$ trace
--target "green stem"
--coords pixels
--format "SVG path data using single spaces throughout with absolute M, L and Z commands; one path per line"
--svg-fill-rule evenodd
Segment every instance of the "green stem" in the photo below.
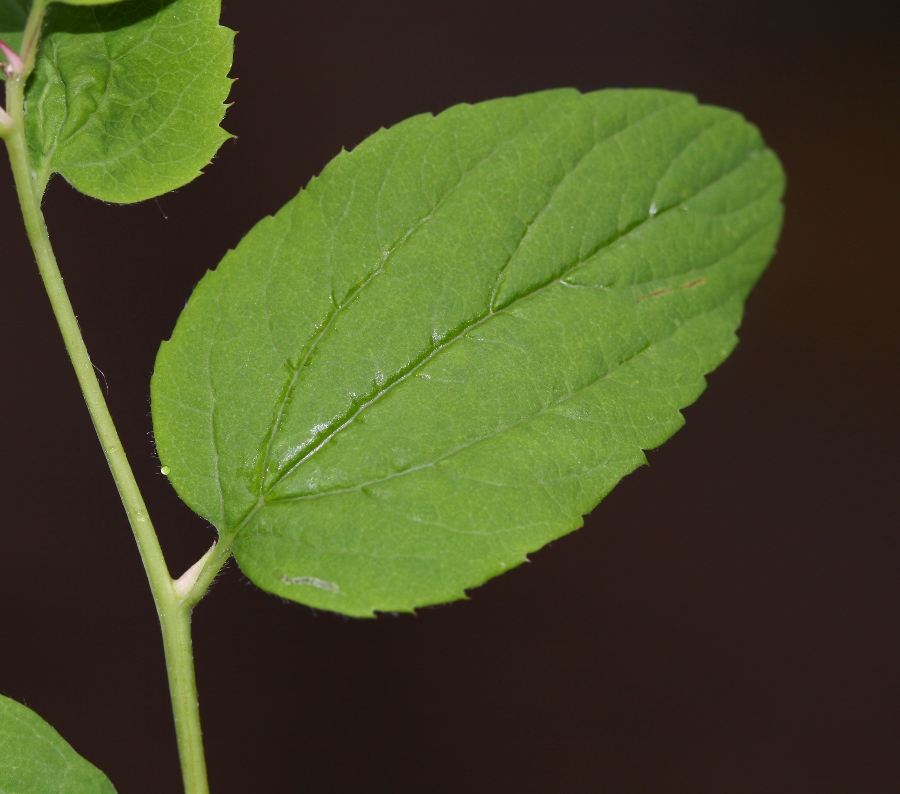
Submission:
M 183 778 L 185 794 L 208 794 L 209 790 L 201 729 L 191 636 L 191 608 L 180 605 L 165 617 L 160 612 L 160 619 L 165 650 L 168 678 Z
M 34 0 L 23 33 L 20 56 L 24 64 L 23 75 L 23 82 L 31 74 L 35 61 L 46 8 L 52 0 Z
M 41 208 L 41 198 L 31 167 L 26 143 L 24 95 L 27 78 L 33 66 L 46 0 L 36 0 L 26 28 L 22 53 L 23 73 L 8 75 L 6 86 L 8 123 L 1 131 L 6 143 L 25 225 L 38 267 L 95 428 L 127 514 L 150 585 L 161 626 L 180 758 L 186 794 L 209 794 L 202 741 L 190 629 L 191 610 L 205 591 L 184 581 L 176 582 L 171 578 L 155 531 L 112 419 L 83 339 L 52 248 Z

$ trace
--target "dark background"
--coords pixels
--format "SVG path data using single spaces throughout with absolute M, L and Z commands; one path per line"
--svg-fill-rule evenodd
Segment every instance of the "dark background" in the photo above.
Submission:
M 147 393 L 154 357 L 195 283 L 262 215 L 273 212 L 341 149 L 413 113 L 550 87 L 658 86 L 695 92 L 702 101 L 738 108 L 761 128 L 788 171 L 787 225 L 774 263 L 749 302 L 740 346 L 687 415 L 688 426 L 606 499 L 581 530 L 533 556 L 534 561 L 471 593 L 470 602 L 359 622 L 288 605 L 253 588 L 232 565 L 195 613 L 195 649 L 213 792 L 895 792 L 900 790 L 900 511 L 898 507 L 898 186 L 900 182 L 900 3 L 783 0 L 352 2 L 226 0 L 223 22 L 238 30 L 233 101 L 225 126 L 237 134 L 199 181 L 154 203 L 116 208 L 80 196 L 56 179 L 47 197 L 48 220 L 77 313 L 175 573 L 180 573 L 209 546 L 213 532 L 177 500 L 154 459 Z M 5 165 L 0 193 L 0 477 L 3 499 L 0 551 L 0 691 L 35 708 L 125 793 L 179 791 L 179 774 L 156 618 L 138 556 L 25 242 Z

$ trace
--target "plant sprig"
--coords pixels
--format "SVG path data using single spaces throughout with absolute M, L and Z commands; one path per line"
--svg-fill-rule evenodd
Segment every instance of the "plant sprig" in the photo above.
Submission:
M 782 220 L 783 172 L 756 129 L 737 114 L 667 90 L 548 91 L 416 116 L 343 153 L 274 217 L 264 219 L 198 285 L 158 357 L 151 385 L 154 431 L 164 472 L 185 502 L 218 529 L 218 541 L 178 579 L 171 575 L 106 403 L 66 293 L 41 210 L 43 193 L 55 173 L 86 195 L 121 204 L 153 197 L 194 180 L 228 136 L 222 128 L 234 34 L 219 25 L 219 0 L 68 0 L 67 4 L 0 0 L 0 38 L 7 101 L 0 118 L 27 233 L 78 380 L 137 542 L 159 615 L 186 793 L 208 792 L 192 652 L 191 613 L 231 555 L 257 586 L 298 603 L 355 616 L 404 611 L 464 597 L 466 591 L 522 562 L 529 553 L 582 525 L 582 516 L 684 423 L 680 411 L 705 389 L 705 378 L 733 349 L 745 299 L 771 257 Z M 38 737 L 81 771 L 66 792 L 111 791 L 113 786 L 28 709 L 0 698 L 0 746 L 38 758 L 27 737 Z M 0 788 L 56 791 L 58 769 L 37 761 L 13 768 L 0 762 Z

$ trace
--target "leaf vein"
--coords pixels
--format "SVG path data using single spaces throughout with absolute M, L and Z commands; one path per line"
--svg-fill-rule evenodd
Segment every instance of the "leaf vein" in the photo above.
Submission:
M 363 412 L 424 366 L 440 353 L 501 312 L 506 313 L 515 306 L 540 293 L 555 283 L 560 283 L 599 252 L 626 236 L 633 233 L 651 220 L 679 208 L 716 185 L 751 159 L 749 154 L 745 159 L 690 196 L 678 203 L 660 210 L 653 216 L 648 216 L 600 243 L 586 255 L 566 265 L 548 279 L 538 283 L 530 290 L 526 291 L 498 310 L 491 310 L 467 323 L 455 335 L 436 345 L 424 355 L 386 382 L 370 397 L 353 408 L 333 425 L 333 429 L 312 449 L 303 453 L 285 467 L 268 487 L 261 490 L 266 493 L 320 450 L 339 433 L 351 424 Z

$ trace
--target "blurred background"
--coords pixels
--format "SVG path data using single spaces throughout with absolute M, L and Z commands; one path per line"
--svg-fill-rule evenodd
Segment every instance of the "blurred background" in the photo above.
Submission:
M 687 415 L 687 426 L 593 511 L 584 528 L 532 556 L 534 561 L 470 593 L 469 602 L 359 622 L 284 603 L 254 588 L 232 564 L 195 613 L 195 648 L 212 790 L 217 794 L 280 791 L 383 792 L 893 792 L 900 790 L 900 505 L 898 500 L 900 253 L 897 216 L 900 179 L 900 3 L 871 0 L 609 0 L 354 1 L 226 0 L 222 23 L 239 30 L 227 129 L 237 134 L 198 181 L 157 201 L 121 208 L 82 198 L 57 177 L 46 199 L 48 222 L 79 319 L 175 574 L 209 547 L 213 531 L 183 506 L 159 472 L 151 435 L 149 380 L 159 342 L 168 336 L 194 284 L 263 216 L 275 211 L 341 150 L 412 114 L 551 87 L 655 86 L 694 92 L 702 101 L 737 108 L 760 127 L 788 173 L 787 222 L 776 259 L 749 302 L 740 345 Z M 3 378 L 0 450 L 3 513 L 0 550 L 0 692 L 34 708 L 112 779 L 121 794 L 178 792 L 180 781 L 156 616 L 131 536 L 26 244 L 6 164 L 0 165 L 0 370 Z

